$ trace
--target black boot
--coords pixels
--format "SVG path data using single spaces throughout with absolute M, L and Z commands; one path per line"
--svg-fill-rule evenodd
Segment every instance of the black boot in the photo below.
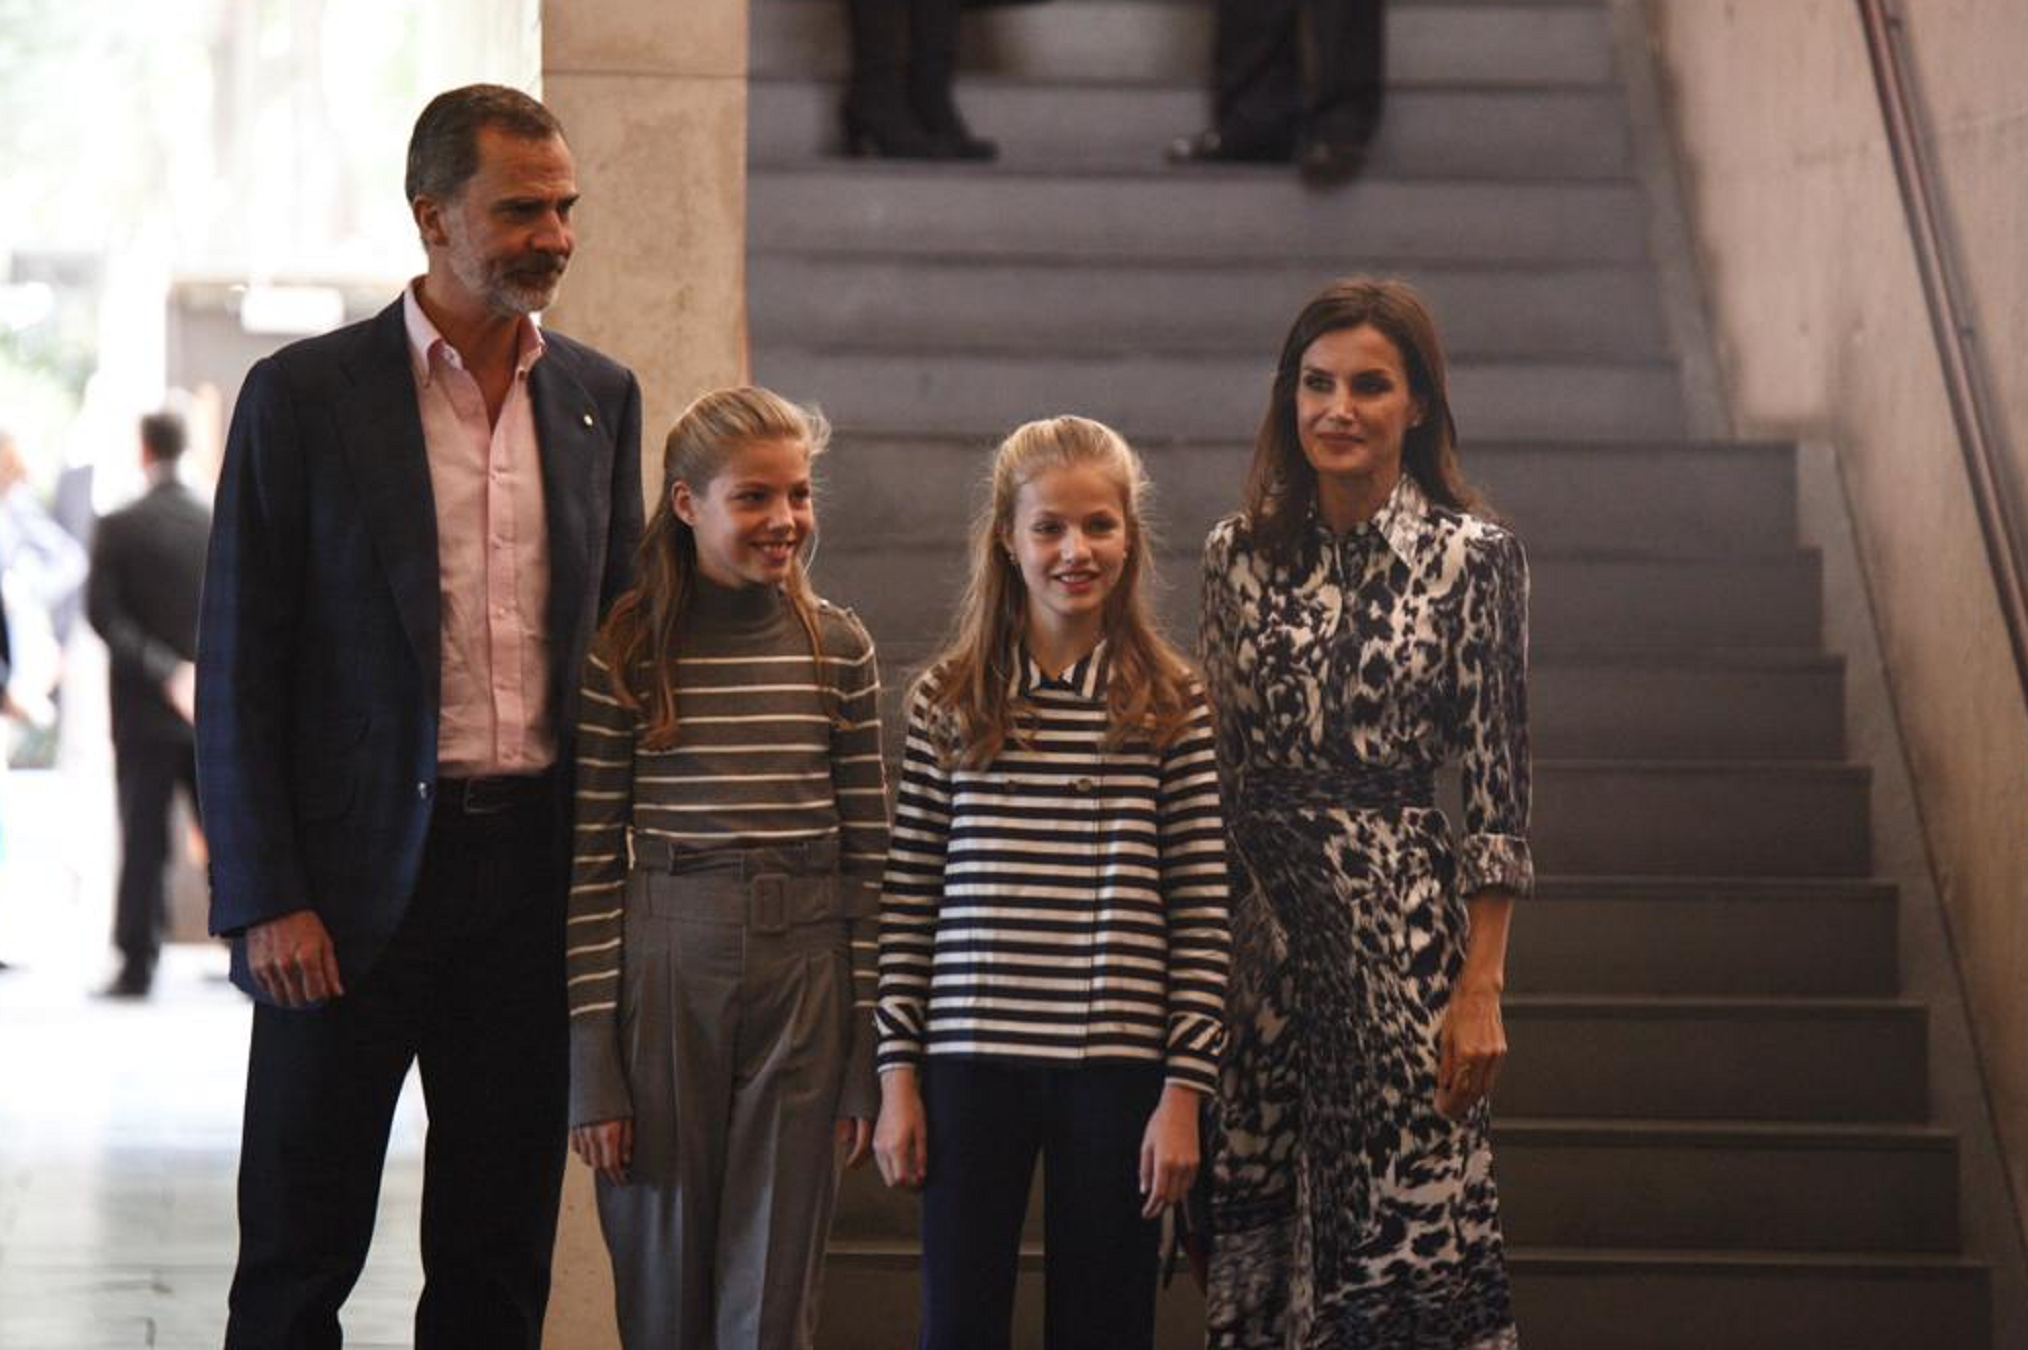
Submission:
M 857 157 L 938 158 L 947 156 L 940 141 L 917 118 L 906 92 L 903 52 L 905 48 L 908 0 L 848 0 L 847 7 L 853 69 L 842 109 L 845 154 Z
M 907 83 L 910 101 L 918 121 L 938 141 L 946 157 L 969 160 L 993 160 L 999 151 L 995 142 L 972 134 L 957 109 L 952 94 L 958 56 L 961 10 L 960 0 L 910 0 L 911 44 Z

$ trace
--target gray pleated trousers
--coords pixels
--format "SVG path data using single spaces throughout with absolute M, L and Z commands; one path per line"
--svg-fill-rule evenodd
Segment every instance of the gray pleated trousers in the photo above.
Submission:
M 805 1350 L 813 1344 L 823 1253 L 838 1185 L 833 1130 L 851 1038 L 852 984 L 835 844 L 722 853 L 709 869 L 673 872 L 637 866 L 627 888 L 620 1036 L 635 1113 L 633 1155 L 627 1184 L 597 1183 L 598 1211 L 615 1273 L 619 1328 L 627 1350 Z

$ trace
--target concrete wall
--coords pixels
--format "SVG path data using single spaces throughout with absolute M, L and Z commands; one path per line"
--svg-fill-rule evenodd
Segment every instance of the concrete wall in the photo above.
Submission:
M 1666 107 L 1675 134 L 1722 377 L 1738 433 L 1791 436 L 1834 446 L 1941 900 L 1946 912 L 2017 1211 L 2028 1197 L 2028 720 L 1985 561 L 1884 134 L 1857 9 L 1851 0 L 1645 0 Z M 1993 379 L 2018 460 L 2028 446 L 2028 97 L 2017 75 L 2028 63 L 2028 26 L 2018 5 L 1990 0 L 1904 0 L 1912 43 Z
M 659 489 L 662 442 L 677 413 L 700 392 L 745 378 L 745 291 L 747 0 L 543 0 L 543 98 L 564 120 L 584 195 L 578 214 L 578 250 L 559 305 L 546 318 L 559 329 L 590 342 L 634 368 L 644 391 L 643 468 L 650 503 Z M 550 1350 L 617 1350 L 609 1267 L 592 1208 L 589 1172 L 573 1158 L 568 1165 L 545 1346 Z

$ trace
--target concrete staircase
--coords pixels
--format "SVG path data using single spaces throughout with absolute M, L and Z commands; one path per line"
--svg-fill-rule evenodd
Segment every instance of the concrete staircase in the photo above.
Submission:
M 841 432 L 825 471 L 818 587 L 868 620 L 896 691 L 939 634 L 963 567 L 961 544 L 988 446 L 1018 420 L 1064 410 L 1112 420 L 1141 447 L 1156 481 L 1173 631 L 1194 632 L 1196 549 L 1209 522 L 1234 506 L 1281 329 L 1320 281 L 1353 270 L 1405 275 L 1432 297 L 1452 352 L 1466 469 L 1527 540 L 1533 565 L 1539 895 L 1518 914 L 1510 986 L 1511 1065 L 1499 1099 L 1498 1163 L 1521 1328 L 1535 1350 L 1869 1350 L 1988 1347 L 1987 1271 L 1959 1255 L 1958 1141 L 1930 1123 L 1923 1005 L 1897 997 L 1896 892 L 1869 877 L 1868 768 L 1845 760 L 1842 662 L 1822 648 L 1819 559 L 1796 544 L 1796 471 L 1790 447 L 1690 439 L 1604 0 L 1397 0 L 1390 13 L 1391 104 L 1369 176 L 1343 192 L 1309 193 L 1279 169 L 1173 170 L 1159 162 L 1164 139 L 1202 124 L 1209 34 L 1206 0 L 1068 0 L 974 18 L 960 98 L 978 130 L 1002 141 L 995 166 L 852 163 L 832 158 L 841 0 L 754 0 L 750 292 L 756 378 L 827 409 Z M 830 1350 L 910 1345 L 915 1311 L 912 1202 L 851 1177 L 833 1239 L 822 1343 Z M 1164 1346 L 1201 1344 L 1200 1308 L 1183 1280 L 1163 1300 Z M 1039 1271 L 1029 1273 L 1016 1345 L 1039 1345 Z

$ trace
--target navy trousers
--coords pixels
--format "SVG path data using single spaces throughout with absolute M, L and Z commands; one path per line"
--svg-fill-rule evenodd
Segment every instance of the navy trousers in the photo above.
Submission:
M 929 1163 L 922 1201 L 923 1291 L 921 1350 L 1008 1350 L 1023 1221 L 1038 1156 L 1044 1170 L 1045 1350 L 1150 1350 L 1153 1340 L 1160 1221 L 1142 1219 L 1138 1177 L 1140 1142 L 1163 1089 L 1163 1066 L 1154 1063 L 1040 1067 L 997 1061 L 931 1057 L 922 1071 Z
M 240 1254 L 230 1297 L 226 1350 L 337 1350 L 340 1310 L 367 1256 L 393 1112 L 409 1065 L 418 1062 L 429 1115 L 420 1238 L 425 1284 L 414 1322 L 416 1350 L 537 1350 L 546 1303 L 566 1133 L 567 1027 L 563 985 L 563 874 L 549 801 L 534 801 L 498 813 L 460 817 L 438 809 L 418 884 L 404 921 L 379 964 L 332 1003 L 298 1012 L 257 1004 L 251 1045 L 239 1181 Z

